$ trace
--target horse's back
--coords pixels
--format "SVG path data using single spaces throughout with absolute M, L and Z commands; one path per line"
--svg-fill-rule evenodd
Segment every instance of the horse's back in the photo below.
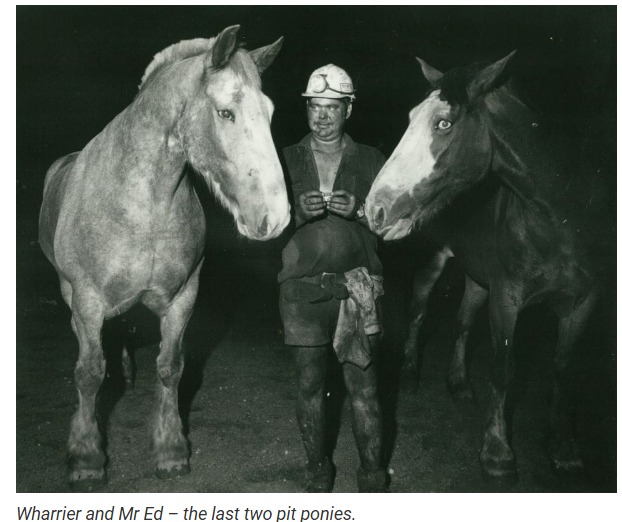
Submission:
M 45 255 L 56 268 L 56 265 L 54 253 L 54 240 L 64 193 L 64 189 L 67 178 L 67 174 L 72 168 L 80 152 L 75 152 L 57 159 L 48 170 L 45 179 L 42 205 L 39 218 L 39 243 Z

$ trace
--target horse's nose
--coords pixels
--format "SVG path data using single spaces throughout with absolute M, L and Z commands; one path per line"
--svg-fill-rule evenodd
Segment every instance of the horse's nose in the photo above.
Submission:
M 385 219 L 385 213 L 384 208 L 380 205 L 376 205 L 371 209 L 370 218 L 370 222 L 373 229 L 377 230 L 381 229 L 384 223 Z

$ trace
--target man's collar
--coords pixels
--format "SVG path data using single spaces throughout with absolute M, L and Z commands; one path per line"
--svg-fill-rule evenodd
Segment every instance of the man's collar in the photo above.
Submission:
M 345 142 L 344 154 L 350 154 L 352 155 L 357 153 L 357 148 L 355 143 L 347 133 L 343 133 L 343 138 Z M 308 133 L 297 145 L 301 147 L 307 148 L 311 150 L 312 133 Z

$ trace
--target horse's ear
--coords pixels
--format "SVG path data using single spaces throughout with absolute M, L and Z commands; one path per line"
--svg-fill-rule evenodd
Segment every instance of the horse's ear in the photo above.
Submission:
M 516 52 L 514 49 L 510 54 L 480 71 L 471 82 L 467 89 L 470 101 L 481 95 L 491 90 L 495 83 L 499 78 L 503 72 L 507 64 L 512 58 Z
M 424 76 L 429 83 L 434 87 L 442 77 L 444 73 L 442 73 L 428 64 L 423 60 L 417 57 L 416 58 L 420 65 Z
M 260 74 L 261 74 L 270 66 L 281 49 L 284 38 L 282 35 L 278 40 L 271 44 L 254 50 L 249 53 L 256 65 Z
M 212 66 L 218 70 L 226 65 L 236 49 L 237 37 L 237 33 L 240 28 L 240 25 L 236 25 L 225 28 L 218 36 L 212 50 Z

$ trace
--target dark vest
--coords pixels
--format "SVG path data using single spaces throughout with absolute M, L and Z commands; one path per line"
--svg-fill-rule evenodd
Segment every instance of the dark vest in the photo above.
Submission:
M 283 250 L 283 267 L 278 277 L 279 282 L 316 275 L 325 272 L 344 272 L 363 265 L 373 274 L 382 274 L 382 266 L 376 252 L 377 239 L 362 222 L 355 220 L 347 220 L 333 214 L 327 213 L 322 217 L 311 220 L 298 228 Z M 357 144 L 346 134 L 346 145 L 335 179 L 333 190 L 343 189 L 353 193 L 359 201 L 364 201 L 376 176 L 385 160 L 381 153 L 374 148 Z M 298 199 L 301 194 L 310 190 L 319 190 L 319 178 L 310 144 L 311 138 L 310 133 L 299 143 L 284 149 L 284 156 L 294 198 L 293 204 L 294 212 L 300 217 Z

